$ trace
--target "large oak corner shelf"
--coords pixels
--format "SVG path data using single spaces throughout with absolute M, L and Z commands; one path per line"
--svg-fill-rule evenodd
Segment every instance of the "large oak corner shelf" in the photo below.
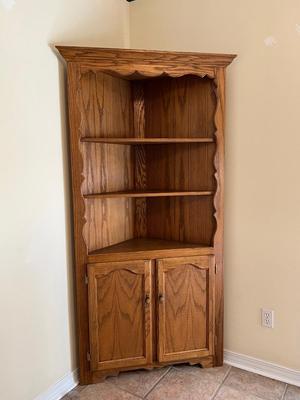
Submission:
M 73 198 L 74 236 L 80 375 L 80 384 L 95 383 L 107 376 L 124 370 L 159 367 L 170 364 L 185 362 L 207 366 L 220 366 L 223 361 L 223 205 L 225 68 L 234 60 L 235 55 L 150 51 L 58 46 L 58 50 L 67 63 L 70 129 L 70 146 Z

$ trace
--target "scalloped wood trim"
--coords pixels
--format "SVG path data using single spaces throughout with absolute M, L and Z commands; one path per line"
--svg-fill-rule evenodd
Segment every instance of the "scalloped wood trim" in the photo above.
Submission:
M 152 78 L 170 77 L 175 78 L 179 78 L 188 75 L 192 75 L 197 76 L 202 78 L 207 77 L 213 79 L 215 76 L 215 68 L 202 67 L 200 72 L 199 68 L 196 69 L 192 67 L 186 67 L 183 69 L 179 69 L 157 66 L 150 71 L 148 65 L 143 66 L 141 65 L 139 69 L 124 67 L 114 67 L 113 69 L 101 68 L 92 68 L 99 71 L 121 78 L 129 80 L 142 80 Z M 91 67 L 86 70 L 91 72 Z M 81 71 L 83 73 L 86 71 L 82 68 Z

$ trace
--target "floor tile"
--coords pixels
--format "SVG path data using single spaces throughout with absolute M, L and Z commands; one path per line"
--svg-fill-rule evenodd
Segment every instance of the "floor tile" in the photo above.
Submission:
M 64 397 L 63 398 L 62 400 L 76 400 L 80 398 L 79 396 L 81 391 L 83 391 L 86 387 L 87 386 L 82 386 L 78 385 Z
M 185 371 L 185 368 L 172 368 L 158 384 L 149 394 L 146 398 L 149 400 L 209 400 L 219 386 L 220 382 L 213 373 L 210 374 L 200 373 L 206 370 L 192 371 Z
M 117 377 L 108 378 L 108 381 L 114 384 L 118 387 L 138 396 L 143 397 L 148 393 L 159 380 L 169 369 L 169 367 L 166 368 L 156 369 L 148 371 L 142 370 L 127 372 L 120 373 Z
M 183 371 L 186 373 L 190 373 L 195 374 L 198 376 L 205 377 L 213 377 L 217 382 L 221 383 L 225 376 L 228 372 L 230 368 L 230 366 L 225 364 L 221 367 L 209 368 L 201 368 L 197 365 L 193 366 L 187 365 L 175 365 L 174 368 L 178 370 Z
M 82 391 L 78 393 L 77 397 L 74 398 L 77 400 L 135 400 L 140 399 L 135 396 L 120 389 L 107 381 L 97 384 L 86 386 Z
M 287 390 L 285 395 L 284 400 L 300 400 L 300 387 L 299 387 L 288 385 Z
M 281 382 L 268 378 L 249 372 L 235 368 L 232 368 L 226 380 L 225 381 L 224 385 L 245 393 L 254 395 L 262 398 L 268 400 L 280 400 L 284 392 L 285 388 L 285 384 Z
M 261 400 L 260 398 L 254 395 L 239 391 L 230 387 L 226 386 L 222 386 L 218 393 L 214 399 L 215 400 Z

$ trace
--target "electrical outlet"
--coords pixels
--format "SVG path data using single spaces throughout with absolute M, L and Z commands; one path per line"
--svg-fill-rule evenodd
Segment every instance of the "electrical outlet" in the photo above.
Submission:
M 274 311 L 269 309 L 262 308 L 261 311 L 261 316 L 262 326 L 269 328 L 274 328 Z

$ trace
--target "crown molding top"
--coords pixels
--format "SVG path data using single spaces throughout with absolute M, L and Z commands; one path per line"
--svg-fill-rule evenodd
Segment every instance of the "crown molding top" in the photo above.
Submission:
M 82 47 L 72 46 L 55 46 L 63 58 L 68 62 L 73 62 L 85 64 L 107 63 L 108 62 L 120 65 L 131 63 L 136 64 L 145 64 L 150 63 L 155 65 L 166 64 L 166 63 L 170 65 L 180 64 L 184 65 L 189 64 L 199 65 L 209 67 L 225 67 L 229 65 L 237 55 L 233 54 L 222 54 L 208 53 L 186 52 L 143 50 L 112 48 Z

